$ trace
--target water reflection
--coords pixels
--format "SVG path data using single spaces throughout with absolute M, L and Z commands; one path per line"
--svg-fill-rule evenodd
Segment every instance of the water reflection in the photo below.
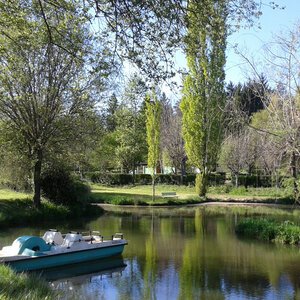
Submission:
M 115 271 L 114 267 L 102 274 L 92 271 L 88 277 L 69 278 L 67 285 L 65 279 L 55 280 L 55 287 L 63 293 L 61 298 L 68 299 L 217 299 L 300 299 L 300 253 L 298 247 L 282 246 L 238 238 L 234 233 L 234 224 L 245 215 L 233 209 L 227 210 L 225 214 L 213 214 L 209 211 L 201 208 L 177 209 L 159 209 L 126 210 L 126 212 L 109 212 L 100 218 L 86 223 L 81 230 L 99 230 L 104 236 L 108 236 L 114 231 L 123 232 L 130 243 L 125 248 L 122 263 L 127 265 L 125 269 Z M 295 216 L 299 216 L 299 212 L 284 212 L 272 218 L 291 219 Z M 2 238 L 6 239 L 5 234 Z
M 64 268 L 57 268 L 43 272 L 42 276 L 48 279 L 53 289 L 57 291 L 60 299 L 79 299 L 84 297 L 84 299 L 96 299 L 99 297 L 108 296 L 103 299 L 110 299 L 110 296 L 116 293 L 113 282 L 119 280 L 126 267 L 122 257 L 109 259 L 96 261 L 84 264 L 79 264 Z M 111 285 L 110 289 L 106 288 Z
M 71 282 L 88 281 L 93 277 L 105 274 L 105 275 L 110 274 L 117 272 L 122 272 L 126 267 L 122 256 L 113 257 L 105 259 L 101 259 L 84 263 L 70 265 L 53 268 L 46 269 L 42 271 L 35 271 L 31 272 L 43 277 L 45 279 L 54 283 L 65 281 Z

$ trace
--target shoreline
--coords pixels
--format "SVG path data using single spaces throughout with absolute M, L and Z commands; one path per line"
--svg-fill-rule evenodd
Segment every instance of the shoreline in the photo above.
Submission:
M 101 206 L 104 210 L 106 206 L 107 207 L 115 207 L 122 208 L 120 207 L 129 208 L 170 208 L 191 207 L 212 206 L 245 206 L 243 207 L 250 206 L 252 207 L 261 206 L 289 209 L 300 209 L 300 206 L 299 206 L 292 204 L 269 203 L 259 202 L 247 202 L 239 201 L 233 200 L 235 201 L 207 201 L 199 203 L 192 204 L 172 205 L 118 205 L 106 203 L 91 203 L 91 205 Z

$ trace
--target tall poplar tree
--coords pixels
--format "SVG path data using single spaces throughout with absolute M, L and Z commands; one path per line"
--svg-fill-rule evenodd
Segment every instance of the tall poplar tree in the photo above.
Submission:
M 181 104 L 181 108 L 183 115 L 183 133 L 187 155 L 190 161 L 200 172 L 196 178 L 196 191 L 201 196 L 206 195 L 208 174 L 215 168 L 221 143 L 221 133 L 222 111 L 225 101 L 224 84 L 225 76 L 224 67 L 226 60 L 225 55 L 227 31 L 227 8 L 225 0 L 191 0 L 189 3 L 188 16 L 188 32 L 185 40 L 187 61 L 189 72 L 184 81 L 183 96 Z
M 156 96 L 154 95 L 152 101 L 148 95 L 146 102 L 146 131 L 147 135 L 148 153 L 148 166 L 151 170 L 152 182 L 152 199 L 154 202 L 155 196 L 155 184 L 156 170 L 159 158 L 160 150 L 160 130 L 161 110 L 161 105 Z

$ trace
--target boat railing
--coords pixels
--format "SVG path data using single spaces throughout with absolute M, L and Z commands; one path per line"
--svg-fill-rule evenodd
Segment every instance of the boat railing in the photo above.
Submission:
M 101 236 L 99 231 L 85 231 L 87 232 L 82 232 L 83 239 L 88 242 L 91 242 L 92 244 L 93 241 L 100 242 L 98 241 L 103 242 L 104 237 L 102 235 Z
M 58 244 L 62 244 L 70 246 L 70 243 L 78 242 L 83 241 L 92 243 L 95 242 L 101 242 L 110 240 L 112 241 L 116 241 L 123 240 L 124 236 L 123 233 L 115 233 L 115 234 L 111 236 L 111 239 L 107 238 L 105 239 L 103 235 L 101 235 L 99 231 L 85 231 L 83 232 L 71 231 L 65 234 L 62 234 L 55 229 L 52 229 L 48 231 L 53 233 L 54 234 L 60 234 L 62 241 Z M 76 235 L 80 235 L 80 237 L 76 239 Z

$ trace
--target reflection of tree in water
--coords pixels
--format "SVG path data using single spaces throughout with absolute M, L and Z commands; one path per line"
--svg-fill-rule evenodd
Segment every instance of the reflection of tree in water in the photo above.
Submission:
M 142 216 L 132 215 L 108 217 L 104 223 L 110 228 L 121 229 L 129 240 L 129 244 L 124 253 L 128 265 L 125 273 L 116 285 L 121 299 L 135 298 L 153 299 L 161 297 L 161 286 L 176 298 L 183 299 L 207 298 L 214 299 L 222 299 L 226 296 L 231 297 L 255 297 L 262 300 L 270 294 L 282 296 L 288 289 L 281 283 L 284 282 L 290 286 L 290 292 L 294 290 L 299 295 L 299 286 L 300 266 L 298 269 L 299 252 L 296 248 L 286 247 L 246 240 L 237 237 L 234 232 L 234 227 L 236 216 L 229 211 L 226 215 L 210 216 L 202 209 L 194 209 L 192 214 L 183 215 L 158 213 L 154 209 L 154 213 Z
M 283 292 L 283 288 L 278 284 L 281 278 L 287 271 L 287 266 L 295 259 L 299 259 L 299 253 L 291 249 L 280 247 L 276 247 L 273 245 L 248 241 L 244 241 L 237 239 L 236 235 L 232 233 L 232 225 L 234 216 L 230 216 L 231 220 L 226 220 L 226 218 L 206 218 L 204 225 L 204 232 L 205 243 L 203 243 L 204 248 L 199 250 L 205 261 L 205 273 L 206 283 L 205 288 L 210 290 L 214 288 L 221 289 L 226 295 L 235 294 L 239 294 L 251 297 L 256 297 L 263 299 L 270 290 L 270 285 L 279 293 Z M 300 271 L 298 267 L 297 271 L 299 279 Z M 296 291 L 297 286 L 293 285 Z M 192 264 L 197 264 L 195 260 Z

